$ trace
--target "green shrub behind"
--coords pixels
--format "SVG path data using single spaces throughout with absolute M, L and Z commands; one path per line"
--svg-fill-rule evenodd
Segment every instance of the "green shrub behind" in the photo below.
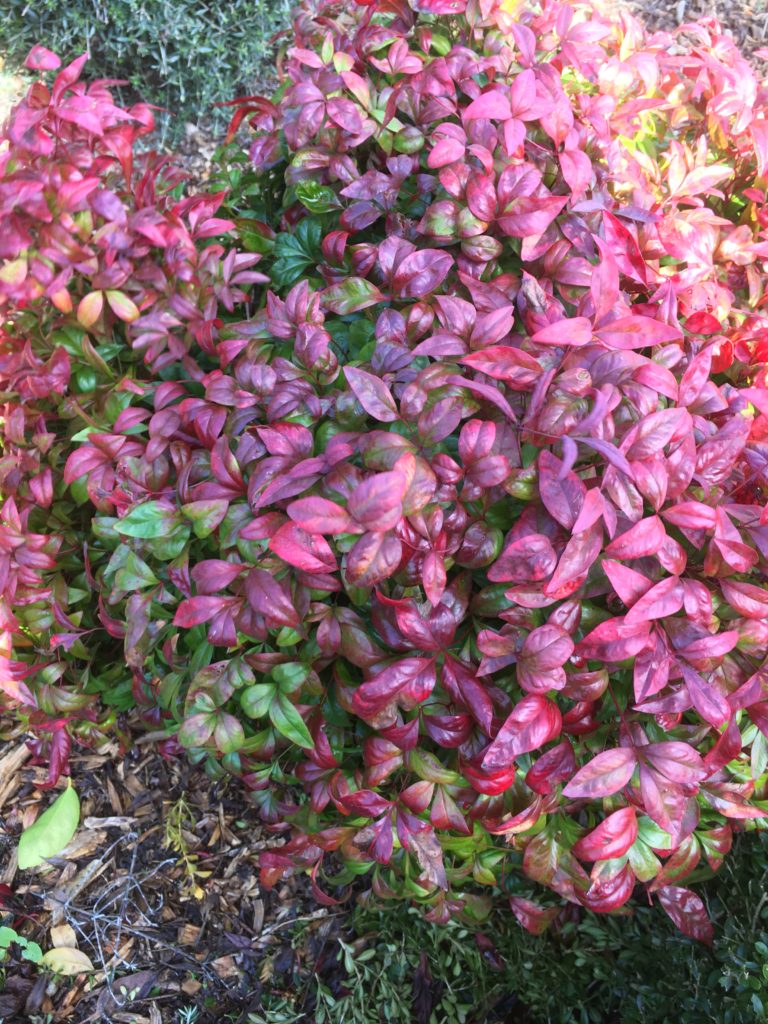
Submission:
M 169 110 L 174 120 L 166 119 L 166 131 L 170 142 L 179 134 L 185 120 L 197 122 L 210 116 L 220 125 L 224 115 L 212 112 L 212 105 L 254 88 L 259 81 L 274 72 L 274 49 L 269 39 L 286 23 L 291 0 L 227 0 L 226 4 L 205 0 L 116 0 L 4 0 L 0 22 L 0 51 L 11 68 L 21 64 L 32 45 L 43 44 L 68 61 L 86 50 L 90 50 L 89 75 L 125 79 L 142 98 Z
M 715 926 L 715 938 L 711 948 L 681 935 L 651 907 L 640 907 L 629 917 L 583 913 L 581 918 L 535 938 L 523 930 L 508 911 L 493 913 L 479 941 L 457 920 L 441 926 L 431 925 L 415 908 L 378 909 L 361 906 L 352 917 L 352 936 L 339 952 L 341 983 L 328 955 L 325 969 L 304 982 L 295 976 L 289 986 L 294 999 L 281 999 L 266 992 L 262 1013 L 253 1015 L 250 1024 L 298 1024 L 310 1008 L 319 1024 L 382 1024 L 403 1019 L 409 1004 L 416 1019 L 432 1024 L 500 1024 L 511 1020 L 528 1024 L 743 1024 L 768 1018 L 768 831 L 739 837 L 731 857 L 716 876 L 699 887 Z

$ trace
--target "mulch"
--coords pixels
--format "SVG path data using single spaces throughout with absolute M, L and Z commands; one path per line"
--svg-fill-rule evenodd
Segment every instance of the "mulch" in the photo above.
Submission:
M 671 30 L 682 24 L 702 18 L 716 17 L 723 28 L 729 32 L 743 49 L 747 56 L 754 50 L 768 45 L 768 2 L 764 0 L 627 0 L 626 6 L 651 29 Z
M 17 836 L 53 798 L 40 788 L 46 769 L 30 765 L 27 747 L 19 738 L 0 747 L 0 921 L 43 948 L 74 944 L 93 961 L 94 973 L 55 980 L 15 955 L 4 964 L 5 984 L 0 986 L 0 1021 L 154 1024 L 182 1021 L 185 1011 L 196 1024 L 226 1020 L 243 1023 L 261 1006 L 263 992 L 280 984 L 280 973 L 294 977 L 297 956 L 310 965 L 341 931 L 342 913 L 316 906 L 302 880 L 289 880 L 273 893 L 260 891 L 257 863 L 260 850 L 273 842 L 237 784 L 216 782 L 183 761 L 165 761 L 153 750 L 139 746 L 120 760 L 112 749 L 72 758 L 72 779 L 82 804 L 81 826 L 69 846 L 47 866 L 21 873 L 16 866 Z

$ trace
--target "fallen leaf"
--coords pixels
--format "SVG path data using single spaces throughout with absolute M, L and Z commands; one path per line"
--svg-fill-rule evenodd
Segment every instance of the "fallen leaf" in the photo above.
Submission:
M 60 924 L 51 927 L 50 932 L 51 943 L 53 947 L 62 947 L 77 948 L 77 940 L 75 931 L 69 924 Z
M 67 976 L 73 976 L 83 973 L 92 973 L 95 968 L 89 957 L 81 951 L 72 947 L 57 947 L 48 951 L 43 955 L 42 964 L 50 969 L 55 973 Z

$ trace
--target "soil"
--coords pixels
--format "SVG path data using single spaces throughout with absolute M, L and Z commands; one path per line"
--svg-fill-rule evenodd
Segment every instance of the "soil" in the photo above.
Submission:
M 260 891 L 257 863 L 259 851 L 276 840 L 266 832 L 238 786 L 213 781 L 181 760 L 166 761 L 153 750 L 139 746 L 120 760 L 113 749 L 72 758 L 72 780 L 81 800 L 81 825 L 72 842 L 48 867 L 19 872 L 16 865 L 17 835 L 52 798 L 40 788 L 46 769 L 33 766 L 21 737 L 3 744 L 0 765 L 0 920 L 43 948 L 74 944 L 91 959 L 95 972 L 55 982 L 15 956 L 5 964 L 5 984 L 0 994 L 0 1021 L 156 1023 L 182 1021 L 179 1011 L 192 1011 L 195 1024 L 226 1020 L 246 1022 L 248 1012 L 259 1009 L 262 986 L 294 954 L 291 931 L 299 921 L 308 959 L 338 933 L 343 915 L 315 905 L 302 881 L 289 881 L 273 893 Z

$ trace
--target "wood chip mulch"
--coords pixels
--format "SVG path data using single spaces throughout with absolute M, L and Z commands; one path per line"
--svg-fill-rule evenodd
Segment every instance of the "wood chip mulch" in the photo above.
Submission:
M 182 1021 L 185 1011 L 196 1024 L 243 1021 L 260 1007 L 264 984 L 272 982 L 276 972 L 291 971 L 297 925 L 312 958 L 338 931 L 342 913 L 317 907 L 302 881 L 289 881 L 275 892 L 263 893 L 258 883 L 258 851 L 274 842 L 236 784 L 213 783 L 205 774 L 180 761 L 165 762 L 156 752 L 139 747 L 121 760 L 114 749 L 72 758 L 72 778 L 82 804 L 81 824 L 71 844 L 47 866 L 23 872 L 16 870 L 17 837 L 55 796 L 40 789 L 46 770 L 30 765 L 29 752 L 21 739 L 0 745 L 0 922 L 46 949 L 74 945 L 91 959 L 95 972 L 57 980 L 14 955 L 3 964 L 5 980 L 0 986 L 0 1021 L 153 1024 Z

